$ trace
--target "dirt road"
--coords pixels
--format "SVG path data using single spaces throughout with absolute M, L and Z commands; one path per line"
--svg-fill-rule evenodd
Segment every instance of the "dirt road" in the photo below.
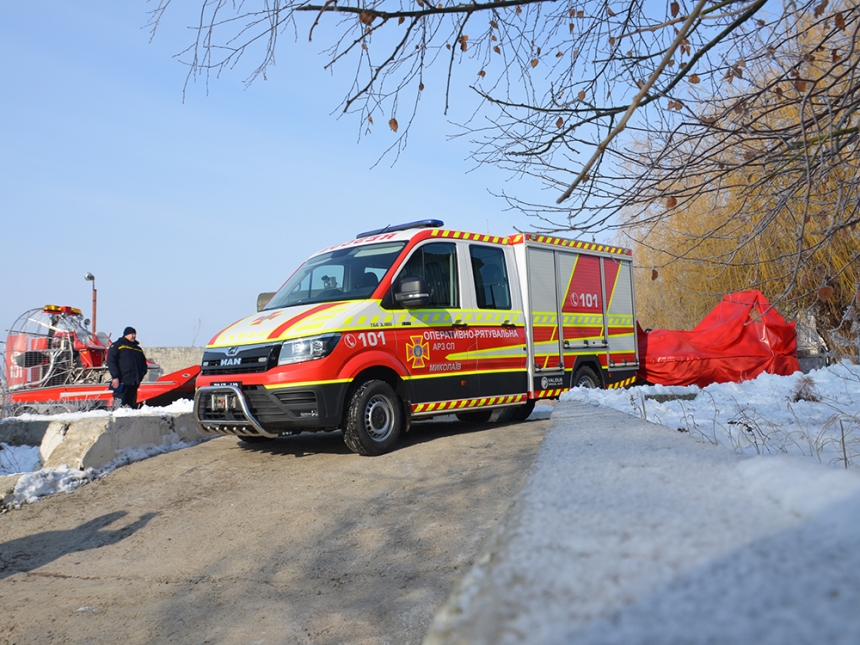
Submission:
M 20 644 L 199 644 L 350 643 L 371 645 L 420 643 L 433 614 L 466 572 L 488 534 L 521 486 L 549 422 L 543 420 L 514 424 L 417 423 L 396 452 L 370 459 L 347 452 L 339 433 L 297 436 L 251 447 L 229 436 L 126 466 L 89 485 L 0 516 L 0 642 Z

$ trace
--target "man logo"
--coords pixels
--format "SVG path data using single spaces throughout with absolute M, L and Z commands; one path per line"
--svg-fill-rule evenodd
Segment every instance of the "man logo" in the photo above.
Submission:
M 230 347 L 225 352 L 227 356 L 235 356 L 237 355 L 239 351 L 239 347 Z

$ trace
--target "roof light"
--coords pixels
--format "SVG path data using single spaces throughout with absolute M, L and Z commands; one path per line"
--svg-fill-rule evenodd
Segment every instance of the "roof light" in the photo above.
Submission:
M 361 233 L 356 236 L 356 239 L 392 232 L 407 230 L 415 228 L 438 228 L 444 226 L 444 221 L 433 219 L 427 219 L 401 224 L 391 225 L 378 229 Z
M 81 310 L 73 307 L 67 306 L 46 305 L 42 308 L 44 312 L 61 313 L 68 315 L 81 315 Z

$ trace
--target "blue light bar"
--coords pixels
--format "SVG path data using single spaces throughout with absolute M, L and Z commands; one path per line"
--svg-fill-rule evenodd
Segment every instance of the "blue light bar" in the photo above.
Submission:
M 427 219 L 401 224 L 391 225 L 378 229 L 361 233 L 356 236 L 356 239 L 377 235 L 390 232 L 401 231 L 416 228 L 438 228 L 444 226 L 444 221 L 433 219 Z

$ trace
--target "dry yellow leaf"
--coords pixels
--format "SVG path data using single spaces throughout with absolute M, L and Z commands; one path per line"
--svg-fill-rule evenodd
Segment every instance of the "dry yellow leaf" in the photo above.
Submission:
M 561 128 L 563 127 L 564 123 L 564 121 L 562 117 L 559 117 L 556 122 L 556 127 L 560 129 Z
M 390 128 L 396 133 L 398 129 L 398 123 L 396 119 L 395 118 L 391 118 L 388 123 Z
M 362 24 L 367 25 L 371 25 L 376 16 L 374 12 L 366 10 L 362 10 L 359 14 L 359 19 Z
M 531 63 L 531 67 L 534 68 L 537 66 L 539 61 L 536 59 L 532 59 L 530 65 Z
M 580 100 L 585 100 L 586 96 L 586 92 L 584 91 L 580 91 L 578 94 L 579 101 Z

